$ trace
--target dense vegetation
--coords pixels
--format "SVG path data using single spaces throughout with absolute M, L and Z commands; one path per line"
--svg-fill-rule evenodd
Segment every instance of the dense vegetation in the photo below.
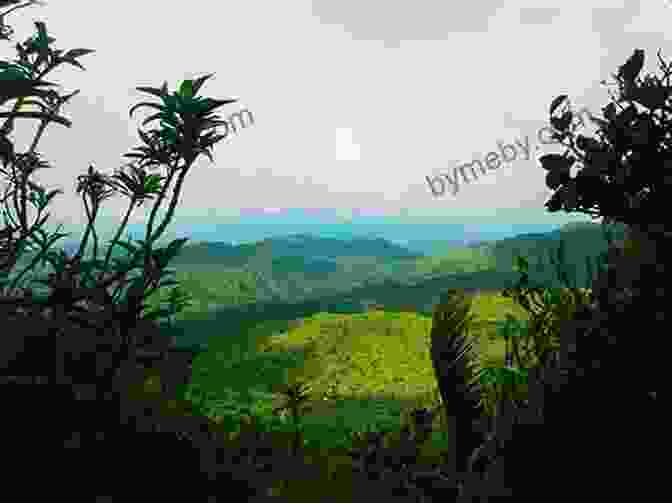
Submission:
M 340 394 L 347 397 L 351 388 L 389 395 L 378 418 L 365 411 L 366 400 L 351 396 L 327 415 L 334 421 L 352 426 L 368 422 L 399 420 L 400 411 L 435 394 L 426 344 L 431 321 L 431 302 L 448 288 L 484 289 L 476 298 L 474 311 L 477 315 L 475 327 L 483 361 L 487 363 L 504 362 L 504 341 L 492 336 L 509 313 L 519 319 L 527 319 L 527 314 L 518 305 L 500 295 L 502 289 L 511 284 L 512 266 L 506 276 L 490 271 L 490 277 L 500 278 L 500 288 L 482 281 L 488 272 L 486 267 L 493 262 L 475 249 L 462 248 L 445 257 L 424 257 L 413 260 L 418 284 L 395 284 L 385 279 L 340 293 L 309 299 L 303 302 L 261 302 L 254 294 L 265 286 L 259 279 L 258 272 L 244 269 L 218 270 L 211 264 L 190 264 L 176 267 L 178 281 L 192 295 L 192 304 L 177 316 L 169 329 L 180 344 L 204 344 L 209 350 L 195 360 L 192 384 L 185 394 L 211 415 L 224 417 L 247 407 L 251 410 L 271 406 L 272 387 L 280 381 L 281 369 L 303 368 L 303 361 L 295 352 L 283 351 L 273 357 L 258 348 L 268 339 L 300 348 L 320 334 L 318 346 L 313 346 L 308 365 L 318 373 L 323 372 L 320 382 L 330 382 L 332 373 L 343 376 Z M 541 245 L 556 234 L 505 240 L 494 245 L 498 257 L 507 257 L 506 253 L 527 251 L 532 260 L 549 248 Z M 357 345 L 359 340 L 371 336 L 368 345 L 378 348 L 383 373 L 358 375 L 354 370 L 357 366 L 368 367 L 373 356 L 365 352 L 346 349 Z M 593 226 L 576 237 L 583 244 L 599 243 L 599 226 Z M 340 341 L 338 353 L 343 361 L 334 366 L 328 362 L 336 341 Z M 369 310 L 360 302 L 365 299 L 383 305 L 385 311 Z M 293 272 L 272 268 L 272 278 L 288 277 Z M 295 264 L 300 257 L 282 257 L 271 261 L 274 267 L 288 258 Z M 386 374 L 406 376 L 401 382 L 387 382 Z M 160 295 L 150 297 L 149 307 L 159 306 Z M 596 246 L 582 255 L 593 256 L 604 247 Z M 354 261 L 338 257 L 334 263 L 353 265 Z M 356 264 L 377 262 L 377 257 L 370 257 Z M 563 232 L 563 238 L 572 243 L 572 233 Z M 409 266 L 405 272 L 407 280 L 413 277 Z M 319 432 L 308 436 L 314 440 L 321 438 Z M 346 419 L 353 410 L 364 411 Z M 317 361 L 326 368 L 315 370 Z M 409 344 L 416 348 L 413 352 L 406 351 Z M 416 354 L 416 359 L 399 361 Z M 404 258 L 399 268 L 409 263 Z M 346 430 L 338 433 L 337 438 L 346 434 Z M 355 353 L 356 359 L 346 363 Z M 242 397 L 233 400 L 237 392 Z
M 203 320 L 198 326 L 200 335 L 209 334 L 209 350 L 194 361 L 194 372 L 188 395 L 193 400 L 206 399 L 202 405 L 212 416 L 225 417 L 233 415 L 235 425 L 242 411 L 267 411 L 266 419 L 273 422 L 269 412 L 277 402 L 273 394 L 279 383 L 285 382 L 287 372 L 300 379 L 309 379 L 313 385 L 313 393 L 329 395 L 336 393 L 341 398 L 337 401 L 326 401 L 323 408 L 314 409 L 305 420 L 313 425 L 311 432 L 306 432 L 306 439 L 326 448 L 330 442 L 335 446 L 350 432 L 366 424 L 381 426 L 400 422 L 400 413 L 416 403 L 428 404 L 435 400 L 437 391 L 428 351 L 429 333 L 432 319 L 422 315 L 374 310 L 363 314 L 342 315 L 322 313 L 296 320 L 269 320 L 263 323 L 242 327 L 239 333 L 221 332 L 222 323 L 217 323 L 217 314 L 211 314 L 209 323 Z M 504 340 L 494 338 L 495 330 L 507 313 L 522 319 L 526 318 L 524 311 L 510 300 L 494 294 L 478 296 L 476 302 L 478 317 L 475 330 L 484 364 L 504 364 Z M 375 402 L 366 397 L 370 394 L 378 396 Z M 281 420 L 274 420 L 275 427 L 281 426 Z
M 169 268 L 176 269 L 178 281 L 196 289 L 200 311 L 210 304 L 229 306 L 258 302 L 275 304 L 305 302 L 316 303 L 328 309 L 344 308 L 348 305 L 358 306 L 367 301 L 398 307 L 411 305 L 421 312 L 431 313 L 431 306 L 446 288 L 501 290 L 511 285 L 518 278 L 513 269 L 516 255 L 529 258 L 531 282 L 560 287 L 548 258 L 562 237 L 568 251 L 568 262 L 575 270 L 574 277 L 580 287 L 587 287 L 589 282 L 584 260 L 606 252 L 607 244 L 599 224 L 584 223 L 571 225 L 545 234 L 520 235 L 491 243 L 486 250 L 470 247 L 454 247 L 448 254 L 441 256 L 417 256 L 393 245 L 365 239 L 354 240 L 349 243 L 342 240 L 311 238 L 305 250 L 295 245 L 306 240 L 295 237 L 273 239 L 272 249 L 267 248 L 270 241 L 235 246 L 222 243 L 187 244 Z M 623 238 L 623 229 L 614 225 L 616 240 Z M 28 253 L 21 263 L 27 263 L 32 256 Z M 44 275 L 51 269 L 47 266 L 39 272 Z M 338 255 L 346 250 L 348 255 Z M 112 255 L 121 256 L 121 251 Z
M 504 340 L 493 337 L 508 313 L 519 319 L 528 319 L 527 313 L 512 301 L 501 296 L 501 290 L 513 284 L 513 259 L 505 272 L 504 262 L 519 253 L 529 258 L 531 264 L 545 264 L 547 274 L 549 251 L 556 248 L 560 236 L 567 243 L 573 263 L 580 264 L 585 257 L 594 257 L 607 248 L 599 225 L 589 224 L 572 229 L 505 239 L 490 246 L 495 257 L 484 255 L 480 250 L 466 247 L 454 249 L 448 256 L 390 260 L 377 257 L 340 257 L 323 247 L 319 251 L 333 257 L 345 292 L 338 292 L 331 277 L 316 279 L 298 269 L 299 263 L 312 260 L 307 249 L 304 257 L 293 255 L 270 258 L 270 275 L 263 277 L 264 268 L 216 268 L 214 253 L 211 263 L 188 263 L 176 261 L 177 280 L 192 295 L 192 303 L 164 329 L 175 335 L 179 345 L 201 344 L 209 349 L 194 361 L 191 384 L 183 389 L 183 396 L 196 403 L 206 415 L 237 424 L 243 411 L 258 413 L 269 421 L 269 427 L 283 428 L 282 420 L 269 413 L 277 402 L 274 392 L 286 372 L 314 381 L 316 393 L 339 393 L 340 401 L 327 401 L 307 417 L 306 440 L 324 446 L 331 442 L 337 448 L 353 429 L 369 424 L 378 428 L 402 421 L 402 412 L 418 405 L 428 405 L 438 398 L 428 351 L 428 337 L 431 326 L 431 307 L 446 289 L 483 290 L 475 299 L 474 312 L 477 316 L 474 331 L 483 365 L 503 365 L 505 353 Z M 265 292 L 270 280 L 285 287 L 278 302 L 261 301 L 256 294 Z M 289 278 L 303 287 L 291 303 L 292 297 Z M 368 310 L 363 300 L 384 306 L 384 310 Z M 149 308 L 160 305 L 159 293 L 149 298 Z M 310 296 L 321 288 L 332 295 Z M 350 285 L 341 277 L 351 270 Z M 272 340 L 275 350 L 262 349 Z M 250 245 L 244 245 L 241 255 L 249 253 Z M 372 402 L 366 395 L 375 393 L 378 398 Z M 192 256 L 188 245 L 182 257 Z M 233 255 L 228 248 L 223 263 Z M 576 250 L 577 242 L 586 248 L 581 252 Z M 198 257 L 206 245 L 198 244 Z M 339 386 L 334 385 L 335 376 L 339 376 Z

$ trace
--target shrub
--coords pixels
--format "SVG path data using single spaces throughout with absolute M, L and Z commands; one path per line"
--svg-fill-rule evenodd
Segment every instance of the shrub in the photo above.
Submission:
M 97 491 L 125 495 L 144 489 L 145 495 L 191 493 L 206 494 L 213 490 L 211 478 L 217 475 L 206 459 L 209 449 L 203 444 L 207 419 L 183 413 L 168 414 L 166 404 L 178 405 L 168 394 L 165 401 L 132 401 L 132 386 L 145 379 L 149 367 L 163 367 L 160 380 L 174 387 L 184 380 L 193 354 L 181 356 L 162 339 L 156 320 L 184 308 L 184 297 L 171 295 L 171 309 L 148 312 L 144 301 L 157 289 L 177 283 L 164 280 L 166 266 L 187 239 L 177 239 L 164 248 L 152 248 L 171 220 L 185 175 L 200 152 L 210 156 L 209 148 L 227 135 L 200 134 L 201 130 L 227 123 L 211 119 L 210 111 L 235 100 L 202 99 L 194 97 L 208 76 L 183 82 L 178 92 L 168 95 L 166 82 L 162 88 L 137 88 L 162 99 L 163 105 L 147 104 L 161 111 L 144 123 L 161 117 L 163 129 L 139 134 L 147 146 L 128 156 L 140 159 L 140 167 L 132 165 L 130 175 L 121 171 L 109 178 L 89 168 L 88 174 L 79 177 L 77 191 L 91 199 L 92 210 L 85 204 L 89 221 L 79 250 L 73 255 L 48 250 L 63 234 L 48 235 L 41 229 L 48 216 L 39 216 L 59 190 L 49 192 L 27 178 L 37 169 L 48 166 L 34 150 L 49 121 L 70 127 L 70 121 L 58 115 L 58 108 L 80 91 L 64 97 L 38 88 L 55 84 L 40 80 L 47 72 L 64 62 L 83 68 L 76 59 L 93 51 L 87 49 L 51 50 L 45 22 L 36 22 L 37 36 L 15 46 L 21 57 L 14 63 L 0 62 L 0 104 L 16 98 L 13 109 L 0 115 L 8 118 L 0 130 L 0 159 L 15 190 L 4 197 L 6 227 L 0 231 L 0 307 L 3 328 L 1 353 L 3 377 L 3 431 L 17 449 L 4 454 L 11 461 L 5 478 L 17 482 L 22 479 L 46 481 L 50 475 L 72 495 Z M 103 262 L 98 259 L 98 241 L 93 223 L 102 200 L 115 190 L 122 191 L 132 202 Z M 149 219 L 145 240 L 123 242 L 119 238 L 134 206 L 158 193 L 158 198 Z M 42 120 L 29 153 L 17 154 L 9 137 L 18 118 Z M 30 280 L 48 286 L 47 295 L 36 295 L 30 287 L 18 292 L 16 287 L 30 269 L 49 262 L 55 270 L 47 280 Z M 156 214 L 176 173 L 179 177 L 168 211 L 157 229 L 152 228 Z M 222 481 L 229 481 L 228 490 L 256 495 L 261 490 L 223 476 L 216 492 L 223 493 Z M 33 252 L 37 243 L 39 250 L 24 269 L 7 279 L 24 252 Z M 146 174 L 144 167 L 168 164 L 168 177 Z M 0 15 L 0 37 L 8 41 L 11 28 L 1 23 L 4 14 L 35 2 L 28 2 Z M 38 209 L 37 221 L 28 227 L 26 202 Z M 92 260 L 82 260 L 89 236 L 94 240 Z M 128 254 L 110 261 L 113 246 L 123 247 Z M 9 220 L 8 198 L 12 197 L 18 218 Z M 20 111 L 23 104 L 38 105 L 42 111 Z M 141 275 L 128 279 L 128 273 L 139 268 Z M 45 102 L 31 101 L 27 97 L 39 97 Z M 177 481 L 182 487 L 170 488 Z

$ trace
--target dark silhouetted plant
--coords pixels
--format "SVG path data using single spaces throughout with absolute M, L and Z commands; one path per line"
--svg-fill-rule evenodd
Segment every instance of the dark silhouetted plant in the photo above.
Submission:
M 652 224 L 660 219 L 666 192 L 666 174 L 670 121 L 637 110 L 632 104 L 618 113 L 613 103 L 603 109 L 606 120 L 592 118 L 600 127 L 603 143 L 581 136 L 575 142 L 576 147 L 588 153 L 581 160 L 585 166 L 573 180 L 568 172 L 577 159 L 571 156 L 547 155 L 539 160 L 548 172 L 547 185 L 556 192 L 546 206 L 549 211 L 589 211 L 597 206 L 593 215 L 604 219 L 602 223 L 622 223 L 630 227 L 622 251 L 610 242 L 605 267 L 601 267 L 593 282 L 591 295 L 581 298 L 577 289 L 569 288 L 574 298 L 551 324 L 555 329 L 558 343 L 553 356 L 529 372 L 530 408 L 504 451 L 506 484 L 517 498 L 538 497 L 551 487 L 555 499 L 597 499 L 617 493 L 627 499 L 658 492 L 645 485 L 662 483 L 662 469 L 647 455 L 659 446 L 662 426 L 651 389 L 656 381 L 642 376 L 654 376 L 658 365 L 651 366 L 651 359 L 638 359 L 634 353 L 633 338 L 647 323 L 652 327 L 653 310 L 646 305 L 657 283 L 665 287 L 666 277 L 648 275 L 648 286 L 636 277 L 646 270 L 638 265 L 654 256 L 660 264 L 668 261 L 665 227 Z M 640 85 L 634 81 L 643 65 L 643 51 L 637 50 L 616 75 L 620 82 L 622 98 L 644 106 L 669 112 L 669 68 L 665 68 L 666 87 L 657 79 L 648 78 Z M 557 131 L 556 140 L 572 136 L 567 130 L 573 114 L 567 112 L 560 118 L 552 117 L 555 110 L 567 97 L 562 95 L 551 103 L 551 123 Z M 527 309 L 534 304 L 525 297 L 546 295 L 546 300 L 563 298 L 544 291 L 520 288 L 513 297 Z M 541 411 L 541 423 L 535 422 L 532 408 Z
M 430 354 L 439 389 L 444 406 L 449 428 L 448 435 L 450 447 L 448 458 L 458 473 L 466 473 L 468 459 L 473 450 L 482 442 L 484 436 L 483 432 L 475 432 L 476 422 L 484 419 L 485 413 L 479 379 L 480 375 L 475 370 L 475 357 L 471 352 L 473 343 L 468 340 L 470 326 L 474 316 L 469 314 L 472 301 L 471 297 L 457 290 L 449 290 L 435 307 L 432 325 Z
M 13 109 L 0 115 L 7 118 L 0 131 L 0 159 L 13 191 L 5 190 L 4 230 L 0 231 L 0 299 L 3 389 L 3 431 L 25 441 L 23 451 L 7 452 L 8 459 L 40 453 L 45 465 L 32 467 L 25 474 L 41 480 L 64 465 L 76 480 L 59 479 L 75 494 L 78 482 L 86 481 L 99 491 L 122 492 L 143 487 L 155 497 L 166 480 L 182 480 L 188 489 L 199 480 L 201 495 L 210 492 L 197 445 L 204 419 L 186 414 L 180 418 L 153 416 L 154 424 L 147 425 L 154 434 L 136 431 L 154 405 L 147 401 L 124 423 L 122 409 L 130 411 L 131 401 L 123 396 L 139 368 L 165 364 L 164 384 L 177 375 L 183 382 L 194 353 L 184 355 L 162 342 L 155 320 L 175 310 L 146 311 L 145 299 L 158 289 L 178 283 L 163 280 L 165 268 L 187 239 L 174 240 L 165 248 L 151 249 L 171 220 L 186 173 L 200 152 L 212 158 L 208 149 L 226 136 L 210 133 L 200 136 L 201 131 L 225 123 L 211 119 L 210 111 L 237 100 L 198 99 L 195 95 L 209 76 L 183 82 L 178 92 L 168 95 L 166 83 L 161 89 L 137 88 L 161 98 L 163 105 L 143 104 L 160 110 L 143 123 L 160 118 L 163 128 L 148 134 L 138 131 L 147 146 L 138 148 L 141 154 L 125 154 L 140 159 L 140 167 L 131 165 L 131 174 L 120 172 L 109 178 L 91 169 L 79 179 L 77 190 L 92 200 L 91 212 L 84 198 L 89 222 L 77 254 L 73 256 L 48 250 L 63 234 L 48 235 L 41 229 L 49 215 L 40 215 L 59 190 L 49 192 L 28 178 L 38 169 L 48 166 L 34 150 L 49 122 L 71 125 L 57 110 L 79 91 L 63 97 L 39 87 L 55 85 L 41 80 L 51 70 L 64 62 L 83 68 L 75 59 L 94 51 L 86 49 L 51 50 L 45 22 L 36 22 L 37 36 L 15 46 L 21 57 L 14 63 L 0 62 L 0 104 L 16 99 Z M 93 224 L 101 202 L 116 189 L 130 197 L 131 204 L 103 262 L 98 259 L 98 241 Z M 145 240 L 122 242 L 119 238 L 133 208 L 155 194 L 159 195 L 149 219 Z M 37 119 L 42 121 L 28 153 L 17 154 L 9 137 L 13 131 L 14 119 Z M 38 295 L 27 287 L 18 296 L 16 289 L 24 274 L 39 264 L 50 263 L 55 271 L 47 280 L 34 280 L 47 285 L 50 292 Z M 180 173 L 168 211 L 160 225 L 153 229 L 156 213 L 174 176 Z M 24 252 L 33 251 L 37 243 L 39 252 L 12 280 L 7 279 Z M 37 2 L 28 2 L 0 15 L 1 38 L 8 41 L 11 28 L 3 24 L 6 13 Z M 146 174 L 144 168 L 169 164 L 167 177 Z M 82 260 L 89 234 L 94 238 L 93 260 Z M 110 260 L 114 245 L 127 249 L 127 258 Z M 27 202 L 38 209 L 37 220 L 28 226 Z M 182 308 L 180 295 L 173 295 L 174 308 Z M 41 111 L 22 111 L 23 105 L 36 105 Z M 142 273 L 131 280 L 125 277 L 136 268 Z M 12 217 L 7 202 L 11 197 L 16 218 Z M 50 404 L 51 414 L 44 415 L 44 404 Z M 114 477 L 122 479 L 120 484 L 113 484 Z
M 53 84 L 39 80 L 47 73 L 64 62 L 81 67 L 75 58 L 94 51 L 76 48 L 65 55 L 48 47 L 55 40 L 47 35 L 45 23 L 35 22 L 39 36 L 16 46 L 21 58 L 14 64 L 2 63 L 2 103 L 13 98 L 17 100 L 12 111 L 0 113 L 0 117 L 9 117 L 1 129 L 0 152 L 5 167 L 12 164 L 12 173 L 3 172 L 15 186 L 15 190 L 6 196 L 3 203 L 12 195 L 19 225 L 5 212 L 3 277 L 7 276 L 24 251 L 29 249 L 29 239 L 40 246 L 40 250 L 31 263 L 10 281 L 2 280 L 0 285 L 8 288 L 1 301 L 5 305 L 50 307 L 53 321 L 49 333 L 54 337 L 63 331 L 55 326 L 73 322 L 82 327 L 109 326 L 110 322 L 118 323 L 122 342 L 119 348 L 122 359 L 132 358 L 136 342 L 129 338 L 129 332 L 141 320 L 152 320 L 173 313 L 184 305 L 178 291 L 174 290 L 172 309 L 159 309 L 143 315 L 144 300 L 158 288 L 177 284 L 174 280 L 161 282 L 162 276 L 174 273 L 163 270 L 171 259 L 176 256 L 186 239 L 175 240 L 165 248 L 152 251 L 151 244 L 158 239 L 172 217 L 186 172 L 199 153 L 211 154 L 206 149 L 227 135 L 215 136 L 211 133 L 199 138 L 200 131 L 222 123 L 209 118 L 208 113 L 217 107 L 237 100 L 215 100 L 195 98 L 195 94 L 209 76 L 183 83 L 178 93 L 168 96 L 166 84 L 162 89 L 137 88 L 161 98 L 165 105 L 141 104 L 159 109 L 160 113 L 145 120 L 163 119 L 164 129 L 152 132 L 153 138 L 138 131 L 149 148 L 141 147 L 142 154 L 125 154 L 141 159 L 141 167 L 132 166 L 132 176 L 119 172 L 110 179 L 90 169 L 87 175 L 79 177 L 78 191 L 91 198 L 93 209 L 90 213 L 85 201 L 89 221 L 78 253 L 72 257 L 47 251 L 62 234 L 57 233 L 49 238 L 41 228 L 49 215 L 40 220 L 40 214 L 59 190 L 53 191 L 46 195 L 44 189 L 27 179 L 35 170 L 47 166 L 34 151 L 47 123 L 53 121 L 70 126 L 70 121 L 55 114 L 61 106 L 79 91 L 60 99 L 54 91 L 41 91 L 36 87 Z M 93 224 L 101 201 L 111 195 L 115 188 L 131 198 L 131 204 L 103 262 L 97 259 L 97 238 Z M 159 195 L 150 217 L 146 239 L 138 246 L 118 239 L 134 207 L 155 193 Z M 50 262 L 56 271 L 46 280 L 34 280 L 48 286 L 52 291 L 46 295 L 14 296 L 10 295 L 24 274 L 37 264 Z M 13 121 L 17 118 L 37 118 L 43 120 L 29 152 L 24 155 L 15 154 L 13 145 L 6 136 L 13 130 Z M 161 225 L 153 232 L 153 220 L 173 177 L 179 172 L 177 186 L 167 213 Z M 173 161 L 168 176 L 146 175 L 142 168 L 168 162 Z M 128 260 L 115 259 L 113 265 L 109 264 L 112 247 L 116 244 L 128 250 Z M 85 261 L 81 257 L 90 233 L 94 238 L 93 260 Z M 26 205 L 27 200 L 38 209 L 38 221 L 28 227 Z M 19 111 L 24 104 L 36 105 L 49 112 Z M 129 281 L 125 277 L 132 269 L 141 269 L 143 274 Z M 26 100 L 27 96 L 40 96 L 48 106 L 38 101 Z M 115 282 L 119 283 L 111 296 L 107 290 Z M 185 164 L 179 168 L 177 154 L 185 159 Z M 31 63 L 27 57 L 34 52 L 39 56 Z M 125 297 L 121 297 L 122 286 L 128 286 Z M 38 74 L 38 66 L 44 63 L 47 67 Z M 97 313 L 92 305 L 105 306 Z M 88 302 L 88 308 L 77 304 L 81 301 Z M 183 123 L 178 123 L 177 116 L 183 118 Z M 96 278 L 95 269 L 101 269 Z M 26 185 L 32 190 L 29 196 Z
M 618 221 L 631 226 L 650 225 L 660 220 L 669 188 L 670 139 L 668 134 L 669 126 L 665 114 L 672 110 L 667 103 L 672 90 L 669 84 L 670 68 L 658 54 L 666 83 L 657 77 L 648 76 L 642 80 L 636 80 L 644 62 L 644 51 L 638 49 L 614 77 L 618 80 L 621 99 L 602 108 L 604 119 L 590 115 L 591 121 L 598 125 L 599 140 L 580 135 L 576 136 L 569 128 L 574 113 L 566 109 L 560 118 L 552 116 L 562 102 L 569 102 L 567 95 L 560 95 L 550 105 L 551 124 L 555 130 L 553 138 L 562 142 L 571 138 L 570 144 L 562 143 L 576 155 L 570 155 L 568 150 L 562 155 L 550 153 L 539 158 L 543 170 L 547 170 L 546 184 L 554 193 L 545 206 L 551 212 L 562 210 L 568 212 L 577 211 L 591 215 L 595 218 L 603 217 L 606 222 Z M 570 168 L 578 162 L 583 165 L 573 178 L 570 174 Z M 662 226 L 648 229 L 660 235 L 667 235 Z M 635 104 L 645 107 L 645 111 L 639 111 Z M 625 108 L 620 104 L 625 101 L 630 102 Z M 662 112 L 661 118 L 655 112 Z

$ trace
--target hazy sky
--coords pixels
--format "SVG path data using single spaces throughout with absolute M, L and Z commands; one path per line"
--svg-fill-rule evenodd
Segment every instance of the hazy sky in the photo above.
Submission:
M 79 59 L 86 71 L 64 64 L 44 79 L 61 84 L 59 95 L 82 89 L 60 113 L 73 122 L 72 129 L 51 123 L 37 148 L 54 167 L 34 177 L 43 186 L 65 190 L 51 202 L 48 229 L 53 232 L 58 222 L 78 234 L 86 220 L 83 202 L 75 192 L 75 177 L 86 172 L 90 163 L 108 175 L 130 160 L 121 156 L 142 143 L 135 130 L 159 127 L 158 120 L 142 127 L 140 122 L 156 111 L 144 106 L 129 119 L 129 108 L 142 101 L 159 102 L 157 98 L 133 89 L 138 86 L 160 87 L 165 79 L 172 93 L 181 80 L 215 72 L 198 95 L 241 100 L 216 110 L 222 119 L 246 107 L 253 115 L 255 123 L 215 145 L 212 163 L 201 155 L 187 176 L 173 222 L 179 226 L 238 217 L 240 209 L 337 208 L 347 217 L 354 208 L 373 215 L 441 216 L 453 221 L 470 216 L 492 216 L 492 222 L 524 221 L 558 223 L 589 218 L 574 214 L 549 215 L 542 206 L 551 194 L 536 156 L 564 150 L 538 144 L 537 131 L 548 124 L 549 103 L 559 94 L 568 94 L 576 110 L 584 106 L 598 114 L 618 89 L 602 86 L 637 47 L 646 50 L 645 71 L 660 75 L 655 52 L 660 48 L 666 62 L 670 57 L 664 34 L 672 21 L 672 8 L 666 0 L 587 0 L 583 1 L 495 0 L 460 2 L 421 0 L 343 0 L 239 1 L 192 0 L 188 2 L 47 0 L 45 5 L 22 8 L 4 20 L 16 30 L 11 42 L 0 42 L 3 61 L 17 57 L 12 45 L 34 34 L 34 20 L 44 20 L 57 49 L 89 48 L 97 51 Z M 515 161 L 459 187 L 458 193 L 433 196 L 425 177 L 453 171 L 454 167 L 499 151 L 497 142 L 525 144 L 527 136 L 533 153 L 528 161 L 518 146 Z M 103 202 L 98 228 L 103 236 L 120 221 L 129 201 L 121 196 Z M 25 152 L 34 136 L 38 121 L 18 120 L 13 138 L 18 151 Z M 131 223 L 145 222 L 152 206 L 148 204 L 132 213 Z

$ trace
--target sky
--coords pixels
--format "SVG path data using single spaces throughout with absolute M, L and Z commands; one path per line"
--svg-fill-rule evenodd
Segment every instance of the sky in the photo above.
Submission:
M 672 4 L 666 0 L 587 0 L 583 1 L 491 0 L 471 2 L 372 0 L 315 0 L 222 2 L 213 0 L 193 0 L 189 2 L 45 0 L 45 5 L 16 10 L 4 20 L 15 30 L 11 43 L 0 41 L 0 60 L 12 60 L 18 56 L 12 45 L 35 34 L 34 20 L 44 21 L 57 49 L 89 48 L 97 51 L 78 59 L 86 70 L 63 64 L 44 77 L 62 94 L 82 90 L 60 112 L 74 123 L 71 128 L 51 123 L 37 148 L 54 168 L 41 170 L 33 179 L 45 187 L 65 190 L 50 203 L 47 229 L 82 235 L 87 220 L 81 197 L 75 193 L 75 178 L 92 166 L 108 175 L 131 160 L 122 155 L 143 144 L 136 131 L 159 127 L 158 120 L 142 127 L 141 122 L 156 111 L 143 106 L 129 119 L 129 108 L 143 101 L 159 103 L 159 99 L 135 90 L 137 86 L 161 87 L 165 79 L 172 93 L 181 81 L 213 73 L 198 95 L 217 99 L 236 98 L 240 101 L 215 110 L 222 119 L 247 108 L 255 121 L 215 145 L 212 162 L 200 155 L 188 173 L 167 236 L 200 235 L 208 229 L 222 241 L 235 226 L 253 230 L 273 220 L 291 231 L 300 222 L 388 221 L 453 223 L 476 233 L 485 225 L 510 229 L 512 224 L 558 225 L 591 219 L 578 213 L 548 213 L 543 206 L 553 192 L 544 185 L 544 172 L 535 158 L 564 148 L 540 144 L 536 134 L 548 124 L 549 105 L 557 95 L 568 94 L 575 111 L 584 107 L 597 115 L 618 89 L 603 86 L 637 47 L 646 50 L 644 73 L 659 75 L 656 52 L 660 48 L 666 62 L 670 57 L 664 33 L 672 19 Z M 446 185 L 444 195 L 434 195 L 427 180 L 499 151 L 498 143 L 528 145 L 530 157 L 517 145 L 515 159 L 466 183 L 461 180 L 456 192 Z M 104 201 L 96 225 L 100 238 L 111 238 L 128 206 L 128 198 L 118 196 Z M 19 153 L 28 149 L 39 124 L 36 120 L 18 120 L 12 137 Z M 130 221 L 134 234 L 144 230 L 153 202 L 134 210 Z M 585 135 L 596 129 L 586 121 Z

